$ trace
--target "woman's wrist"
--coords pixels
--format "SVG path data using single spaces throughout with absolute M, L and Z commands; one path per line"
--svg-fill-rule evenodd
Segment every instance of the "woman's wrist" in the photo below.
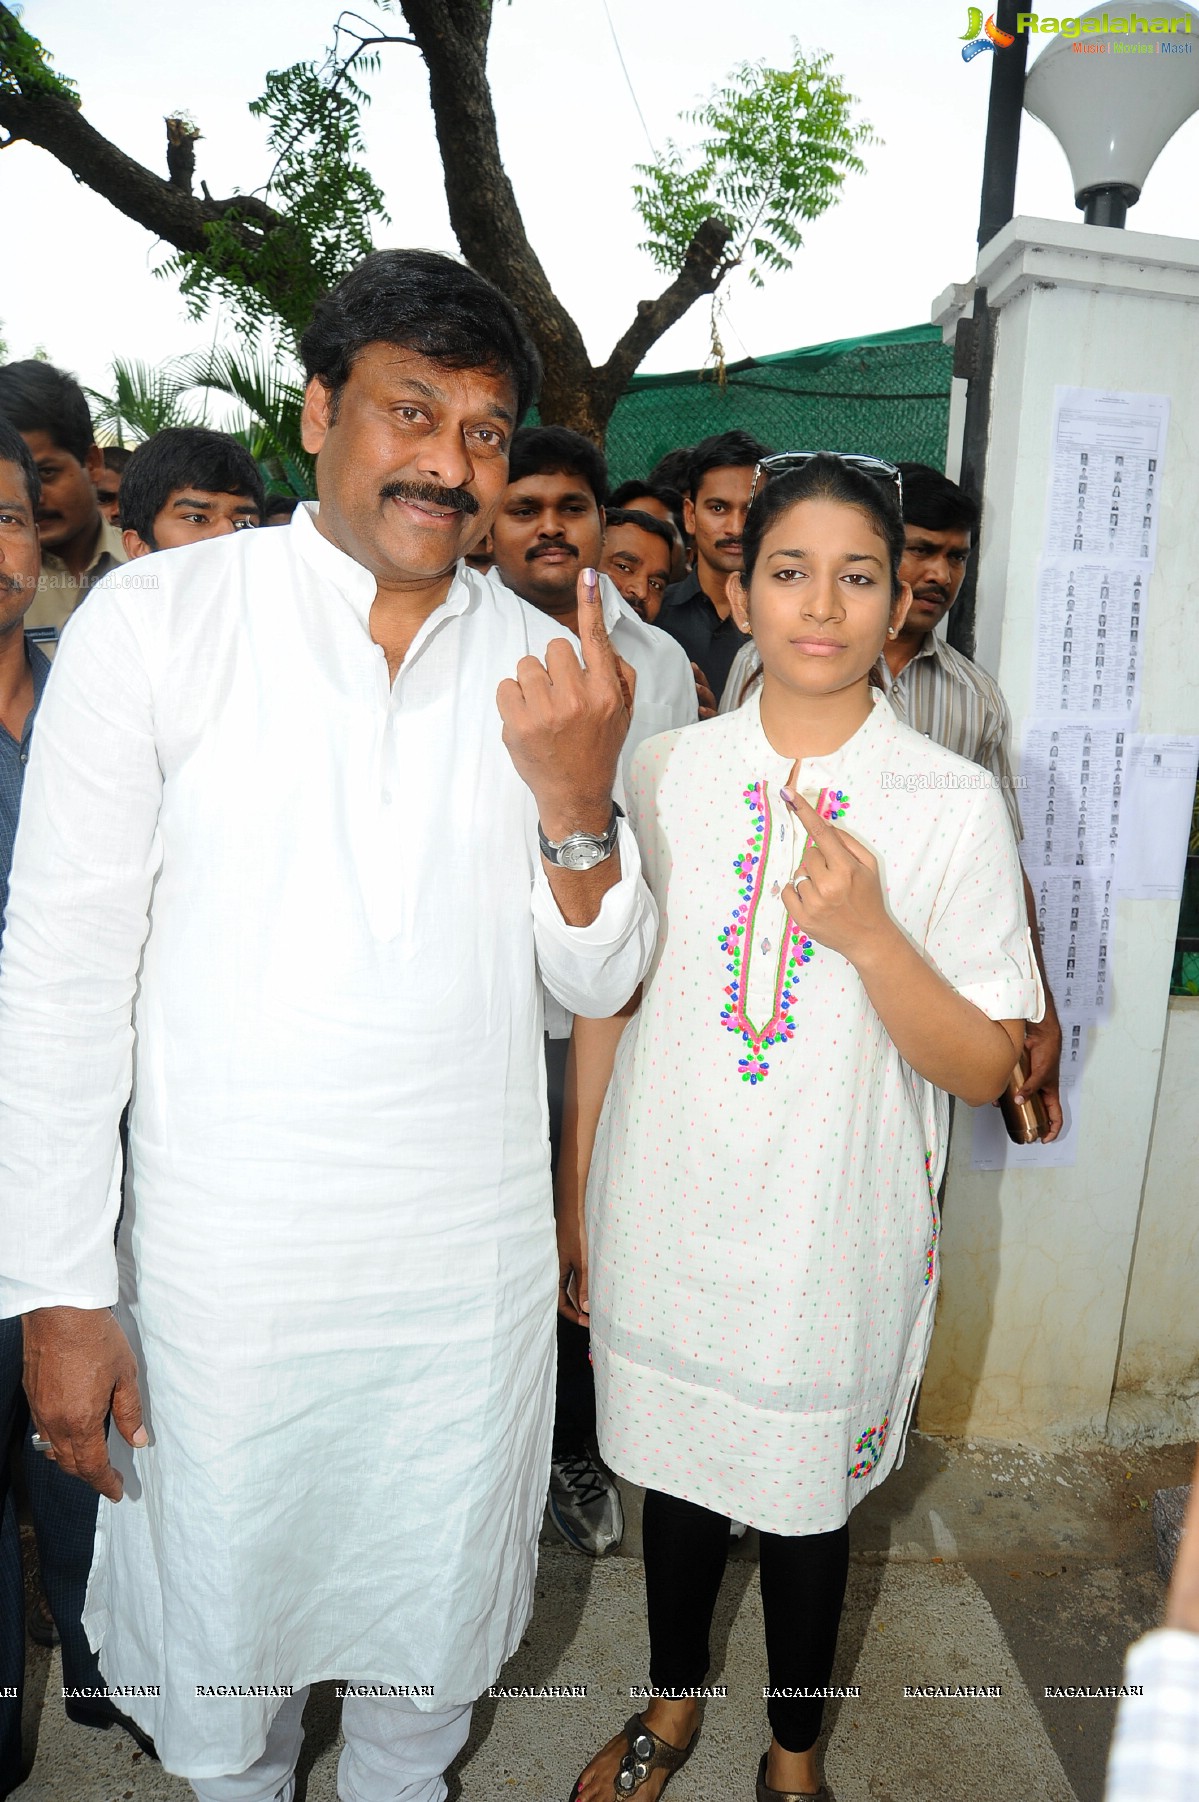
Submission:
M 845 955 L 853 965 L 867 988 L 872 979 L 886 972 L 893 973 L 897 952 L 913 950 L 910 943 L 892 919 L 886 915 L 874 929 L 863 935 L 861 942 Z

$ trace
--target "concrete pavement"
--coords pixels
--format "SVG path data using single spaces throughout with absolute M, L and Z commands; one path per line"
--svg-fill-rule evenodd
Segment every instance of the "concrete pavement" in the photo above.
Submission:
M 839 1802 L 992 1802 L 1002 1795 L 1034 1802 L 1101 1802 L 1104 1764 L 1115 1704 L 1107 1700 L 1045 1697 L 1045 1687 L 1118 1685 L 1125 1646 L 1160 1617 L 1163 1593 L 1155 1574 L 1149 1508 L 1153 1490 L 1188 1478 L 1193 1448 L 1050 1458 L 1015 1448 L 933 1440 L 913 1434 L 905 1464 L 853 1517 L 850 1583 L 834 1682 L 862 1695 L 828 1704 L 826 1767 Z M 647 1659 L 639 1550 L 639 1497 L 629 1492 L 624 1554 L 594 1564 L 545 1536 L 534 1620 L 502 1680 L 506 1686 L 586 1685 L 585 1697 L 482 1699 L 450 1792 L 465 1802 L 520 1796 L 524 1802 L 565 1802 L 578 1769 L 636 1708 L 627 1690 L 645 1679 Z M 717 1617 L 710 1682 L 729 1693 L 709 1703 L 701 1745 L 669 1789 L 674 1802 L 752 1802 L 754 1770 L 767 1741 L 762 1630 L 752 1533 L 734 1549 Z M 26 1722 L 34 1766 L 17 1802 L 188 1802 L 191 1787 L 161 1771 L 116 1730 L 101 1735 L 71 1726 L 63 1715 L 57 1657 L 31 1647 Z M 310 1699 L 301 1789 L 308 1802 L 334 1802 L 339 1709 L 328 1684 Z M 925 1685 L 999 1690 L 986 1696 L 904 1696 L 904 1689 Z

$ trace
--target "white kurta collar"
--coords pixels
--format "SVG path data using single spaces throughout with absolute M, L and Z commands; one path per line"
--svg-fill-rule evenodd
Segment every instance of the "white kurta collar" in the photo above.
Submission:
M 304 502 L 294 510 L 290 527 L 292 548 L 322 580 L 333 586 L 351 606 L 364 626 L 368 624 L 370 611 L 377 594 L 377 584 L 371 573 L 318 531 L 316 524 L 318 503 Z
M 829 753 L 803 760 L 796 779 L 801 787 L 824 784 L 827 779 L 842 782 L 860 762 L 875 763 L 882 745 L 894 735 L 895 719 L 884 693 L 871 687 L 872 710 L 870 714 L 845 743 Z M 744 723 L 747 749 L 752 745 L 763 770 L 781 769 L 784 773 L 778 780 L 785 780 L 793 765 L 792 760 L 774 751 L 761 723 L 761 690 L 737 712 Z
M 377 582 L 369 571 L 319 532 L 316 526 L 318 503 L 304 501 L 293 513 L 291 526 L 293 547 L 320 579 L 329 583 L 349 604 L 365 629 L 369 632 L 369 617 L 377 592 Z M 465 613 L 478 598 L 471 586 L 471 573 L 460 559 L 446 598 L 422 624 L 408 651 L 403 668 L 407 670 L 429 639 L 448 618 Z

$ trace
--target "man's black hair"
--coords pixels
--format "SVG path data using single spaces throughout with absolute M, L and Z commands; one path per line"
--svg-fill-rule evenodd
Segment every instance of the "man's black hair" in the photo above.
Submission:
M 284 516 L 290 519 L 300 503 L 297 496 L 285 494 L 275 494 L 267 497 L 263 514 L 264 521 L 277 516 Z
M 682 495 L 686 488 L 688 467 L 693 447 L 685 446 L 670 451 L 663 455 L 650 471 L 646 479 L 647 488 L 653 489 L 664 487 Z
M 734 430 L 705 438 L 692 447 L 688 460 L 685 491 L 693 503 L 704 476 L 714 470 L 722 468 L 751 468 L 771 453 L 764 445 L 744 431 Z
M 607 490 L 607 465 L 603 454 L 592 440 L 573 430 L 559 426 L 522 427 L 513 437 L 509 458 L 509 482 L 516 482 L 531 476 L 553 473 L 562 473 L 578 476 L 591 490 L 599 508 L 605 505 Z
M 119 495 L 122 528 L 133 530 L 152 549 L 157 549 L 153 524 L 174 491 L 189 489 L 247 497 L 262 515 L 265 503 L 262 475 L 246 447 L 230 436 L 204 427 L 166 428 L 136 448 L 123 475 Z
M 103 466 L 109 471 L 113 473 L 123 474 L 133 454 L 133 450 L 129 447 L 109 445 L 102 447 Z
M 94 440 L 92 421 L 83 390 L 71 375 L 39 359 L 29 359 L 0 366 L 0 415 L 21 433 L 45 432 L 57 448 L 83 463 Z
M 22 473 L 31 509 L 35 514 L 41 498 L 41 483 L 34 458 L 28 446 L 17 429 L 0 416 L 0 461 L 14 464 Z
M 613 507 L 626 507 L 642 496 L 651 496 L 668 509 L 681 537 L 685 537 L 683 523 L 681 490 L 663 483 L 649 480 L 641 481 L 630 479 L 617 487 L 610 496 L 609 505 Z
M 676 546 L 676 539 L 670 527 L 659 517 L 640 510 L 609 506 L 606 511 L 606 526 L 631 525 L 659 537 L 666 547 L 669 560 L 673 558 Z
M 307 378 L 320 377 L 331 391 L 333 415 L 355 359 L 370 343 L 384 343 L 407 349 L 454 370 L 476 369 L 509 377 L 516 392 L 516 424 L 536 399 L 542 364 L 519 313 L 498 289 L 466 265 L 431 251 L 394 249 L 372 252 L 352 269 L 318 302 L 299 346 Z
M 906 462 L 899 465 L 903 486 L 903 512 L 905 525 L 925 528 L 931 531 L 966 530 L 975 536 L 980 518 L 980 505 L 973 496 L 935 468 L 917 462 Z

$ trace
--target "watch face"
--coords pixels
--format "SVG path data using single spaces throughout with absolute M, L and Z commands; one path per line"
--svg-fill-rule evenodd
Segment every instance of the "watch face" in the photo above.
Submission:
M 574 872 L 588 871 L 604 858 L 603 846 L 597 841 L 584 840 L 581 842 L 569 843 L 563 847 L 559 854 L 559 863 L 561 867 Z

